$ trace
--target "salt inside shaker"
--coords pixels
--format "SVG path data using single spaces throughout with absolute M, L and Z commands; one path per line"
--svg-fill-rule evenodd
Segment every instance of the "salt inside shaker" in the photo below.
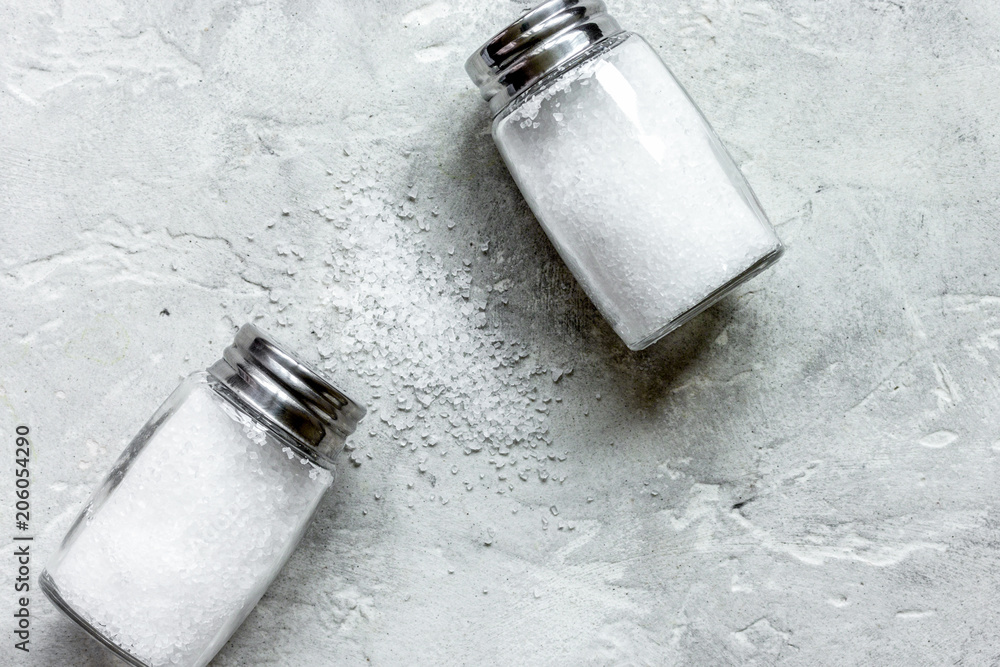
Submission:
M 650 46 L 638 35 L 623 31 L 600 0 L 549 0 L 529 11 L 491 39 L 467 60 L 466 69 L 493 111 L 492 135 L 511 173 L 540 224 L 594 304 L 631 349 L 643 349 L 716 302 L 735 287 L 776 262 L 784 249 L 745 179 L 689 95 Z
M 100 642 L 130 664 L 144 666 L 177 665 L 191 667 L 206 665 L 251 611 L 301 539 L 321 499 L 333 481 L 333 459 L 365 413 L 365 409 L 248 323 L 241 328 L 219 362 L 185 379 L 135 437 L 83 509 L 40 578 L 41 587 L 52 602 Z

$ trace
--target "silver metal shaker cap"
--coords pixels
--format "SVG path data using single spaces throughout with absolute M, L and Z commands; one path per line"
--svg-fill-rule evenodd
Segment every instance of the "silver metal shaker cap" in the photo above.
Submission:
M 465 69 L 496 115 L 513 99 L 536 83 L 547 74 L 567 65 L 594 45 L 609 37 L 623 32 L 617 21 L 608 14 L 604 2 L 600 0 L 548 0 L 523 15 L 480 47 L 466 62 Z
M 224 350 L 223 358 L 208 368 L 208 373 L 217 380 L 253 413 L 289 438 L 312 459 L 328 466 L 344 446 L 346 440 L 366 413 L 366 409 L 311 368 L 278 345 L 255 326 L 248 323 L 239 329 L 232 344 Z

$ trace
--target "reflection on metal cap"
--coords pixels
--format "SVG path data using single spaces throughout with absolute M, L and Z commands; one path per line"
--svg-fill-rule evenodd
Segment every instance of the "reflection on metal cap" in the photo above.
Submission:
M 244 324 L 239 330 L 232 345 L 225 349 L 223 357 L 207 371 L 258 417 L 275 427 L 293 441 L 308 455 L 319 463 L 329 465 L 366 413 L 366 409 L 345 394 L 304 363 L 280 347 L 252 324 Z
M 600 0 L 549 0 L 529 11 L 496 35 L 473 54 L 466 62 L 466 71 L 488 101 L 494 114 L 499 113 L 513 99 L 548 74 L 568 64 L 597 43 L 622 32 L 621 26 L 607 13 L 605 4 Z

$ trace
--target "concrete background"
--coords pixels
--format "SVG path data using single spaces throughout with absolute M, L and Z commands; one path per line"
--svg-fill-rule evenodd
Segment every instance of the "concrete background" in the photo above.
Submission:
M 996 3 L 868 0 L 680 0 L 662 3 L 612 0 L 620 23 L 645 35 L 687 86 L 744 170 L 789 248 L 781 263 L 648 352 L 628 353 L 578 289 L 528 211 L 490 142 L 487 110 L 461 69 L 466 55 L 529 5 L 512 1 L 250 2 L 211 0 L 159 3 L 20 0 L 0 6 L 0 420 L 4 442 L 4 521 L 13 522 L 13 427 L 32 428 L 34 575 L 121 449 L 183 375 L 212 363 L 242 321 L 257 321 L 372 406 L 312 530 L 266 597 L 213 663 L 217 665 L 983 665 L 999 663 L 1000 429 L 1000 184 L 1000 10 Z M 31 654 L 16 653 L 5 629 L 5 664 L 102 666 L 112 659 L 34 592 Z M 3 626 L 12 629 L 14 559 L 1 558 Z

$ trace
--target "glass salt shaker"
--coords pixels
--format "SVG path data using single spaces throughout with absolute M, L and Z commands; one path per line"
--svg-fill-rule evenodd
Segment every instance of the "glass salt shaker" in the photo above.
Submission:
M 321 499 L 333 481 L 333 459 L 365 413 L 365 409 L 248 323 L 241 328 L 219 362 L 186 378 L 144 426 L 85 505 L 39 580 L 51 602 L 112 651 L 131 665 L 199 667 L 207 664 L 251 611 L 301 539 Z
M 698 108 L 653 49 L 640 36 L 623 30 L 599 0 L 548 0 L 528 12 L 491 39 L 467 60 L 466 69 L 493 111 L 492 135 L 513 177 L 541 225 L 594 304 L 631 349 L 643 349 L 704 310 L 741 283 L 775 263 L 784 249 L 749 185 Z

